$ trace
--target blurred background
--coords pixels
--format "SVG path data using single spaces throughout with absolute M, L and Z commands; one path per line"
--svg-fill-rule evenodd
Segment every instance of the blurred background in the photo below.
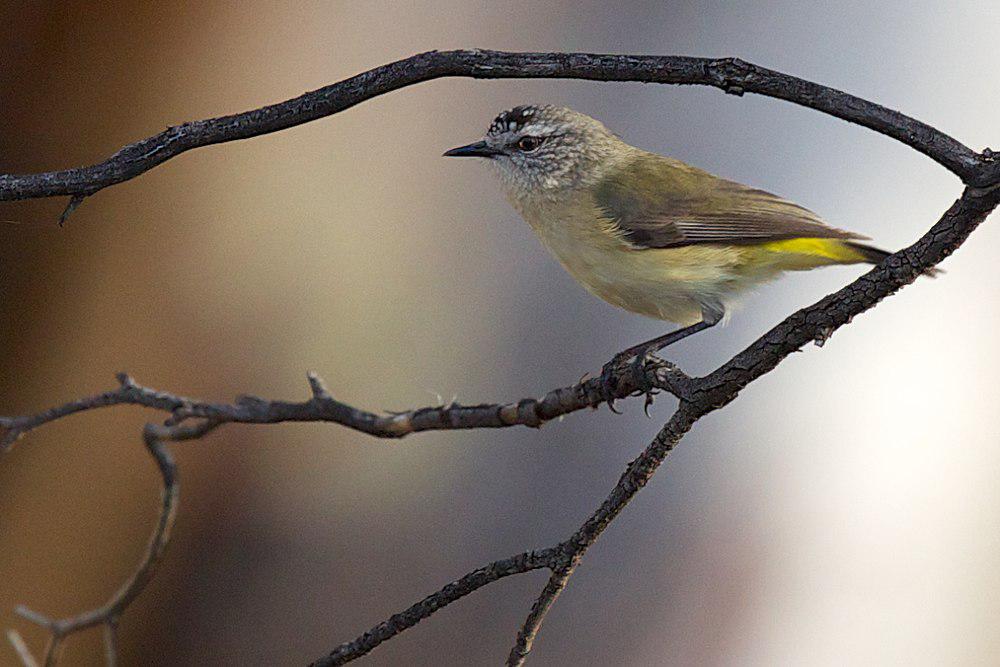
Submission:
M 509 208 L 485 167 L 438 158 L 444 149 L 478 138 L 497 111 L 521 102 L 564 103 L 602 119 L 629 142 L 785 195 L 893 250 L 914 241 L 961 192 L 958 180 L 919 154 L 877 134 L 787 103 L 699 88 L 556 81 L 480 81 L 449 79 L 396 91 L 331 118 L 263 138 L 197 150 L 88 200 L 61 230 L 55 223 L 65 200 L 0 204 L 0 229 L 0 414 L 28 412 L 111 387 L 119 369 L 156 388 L 222 401 L 242 392 L 292 400 L 307 397 L 306 370 L 317 369 L 340 399 L 373 409 L 403 409 L 450 399 L 472 402 L 532 397 L 596 371 L 617 350 L 662 332 L 665 325 L 615 310 L 573 283 Z M 991 664 L 1000 648 L 1000 424 L 996 335 L 1000 314 L 994 252 L 1000 241 L 995 215 L 947 262 L 940 280 L 922 280 L 750 386 L 735 403 L 700 422 L 646 489 L 593 548 L 544 626 L 532 658 L 537 665 L 684 665 Z M 853 92 L 931 123 L 977 150 L 1000 141 L 996 4 L 985 2 L 667 2 L 220 2 L 96 3 L 61 1 L 0 4 L 0 172 L 29 172 L 88 164 L 169 125 L 275 102 L 421 50 L 465 47 L 734 56 Z M 596 507 L 674 407 L 662 397 L 647 420 L 634 400 L 619 417 L 602 408 L 533 430 L 427 433 L 392 444 L 330 425 L 228 426 L 202 441 L 173 445 L 183 485 L 175 537 L 157 577 L 121 620 L 123 665 L 303 664 L 486 561 L 562 540 Z M 17 602 L 58 617 L 102 604 L 137 564 L 156 516 L 160 481 L 137 435 L 152 413 L 120 408 L 67 419 L 29 435 L 0 464 L 0 627 L 17 627 L 39 651 L 44 634 L 11 613 Z M 370 665 L 495 665 L 502 661 L 545 576 L 535 572 L 496 583 L 425 621 L 364 659 Z M 860 266 L 790 276 L 751 297 L 729 326 L 678 344 L 669 356 L 692 374 L 710 371 L 781 319 L 862 274 Z M 68 640 L 64 665 L 100 664 L 100 636 L 95 630 Z M 4 643 L 0 664 L 14 664 L 15 653 Z

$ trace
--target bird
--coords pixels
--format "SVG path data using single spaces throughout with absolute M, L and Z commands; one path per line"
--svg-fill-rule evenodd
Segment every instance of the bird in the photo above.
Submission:
M 498 114 L 481 140 L 446 151 L 444 157 L 482 157 L 493 167 L 511 204 L 571 276 L 591 293 L 626 311 L 673 323 L 680 327 L 618 353 L 613 362 L 645 358 L 669 345 L 724 321 L 744 293 L 789 271 L 801 271 L 829 265 L 881 262 L 892 253 L 861 242 L 869 237 L 830 226 L 810 210 L 767 191 L 722 178 L 673 158 L 653 153 L 628 144 L 598 120 L 569 108 L 552 105 L 519 105 Z

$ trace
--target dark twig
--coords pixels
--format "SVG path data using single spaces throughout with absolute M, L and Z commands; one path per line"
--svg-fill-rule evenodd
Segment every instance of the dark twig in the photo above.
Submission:
M 678 409 L 652 442 L 628 467 L 603 503 L 568 539 L 552 548 L 559 556 L 551 567 L 553 574 L 522 627 L 508 661 L 517 664 L 526 657 L 547 611 L 586 551 L 646 484 L 679 441 L 701 417 L 725 406 L 749 383 L 773 369 L 786 357 L 810 342 L 827 339 L 835 330 L 907 284 L 952 253 L 1000 202 L 1000 186 L 983 190 L 969 188 L 928 232 L 912 246 L 893 255 L 880 265 L 837 292 L 790 316 L 714 372 L 702 378 L 689 378 L 687 395 L 681 399 Z M 385 639 L 364 641 L 381 625 L 334 650 L 338 662 L 319 661 L 315 664 L 341 664 L 365 654 Z M 442 590 L 420 602 L 425 608 L 439 609 L 452 601 Z
M 0 418 L 0 452 L 33 428 L 81 411 L 116 405 L 141 405 L 170 413 L 163 425 L 147 424 L 143 433 L 147 449 L 156 462 L 163 481 L 163 504 L 148 550 L 134 574 L 104 606 L 68 619 L 54 620 L 20 606 L 17 613 L 51 632 L 42 663 L 53 664 L 68 633 L 103 624 L 109 662 L 115 657 L 117 619 L 148 582 L 165 549 L 176 510 L 177 476 L 165 442 L 199 438 L 226 422 L 255 424 L 291 421 L 329 421 L 381 438 L 397 438 L 418 431 L 540 425 L 551 419 L 614 399 L 662 388 L 680 399 L 678 409 L 645 450 L 629 465 L 605 500 L 567 540 L 545 550 L 524 552 L 473 571 L 332 651 L 315 664 L 339 665 L 360 657 L 443 607 L 500 578 L 547 567 L 552 573 L 520 630 L 507 663 L 517 665 L 524 661 L 547 613 L 589 547 L 652 477 L 676 444 L 701 417 L 728 404 L 749 383 L 773 369 L 787 356 L 812 341 L 822 343 L 836 330 L 947 257 L 1000 202 L 1000 164 L 991 150 L 978 154 L 943 133 L 902 114 L 836 90 L 733 59 L 715 60 L 681 57 L 489 52 L 476 50 L 426 53 L 378 68 L 289 101 L 236 115 L 185 124 L 128 146 L 98 165 L 45 174 L 0 176 L 0 201 L 69 194 L 72 198 L 63 219 L 86 197 L 105 187 L 128 180 L 191 148 L 262 135 L 336 113 L 367 99 L 422 81 L 449 76 L 484 78 L 559 78 L 711 85 L 733 94 L 752 92 L 790 101 L 862 125 L 905 143 L 951 170 L 968 185 L 961 197 L 921 239 L 844 288 L 789 317 L 714 372 L 702 378 L 691 378 L 664 361 L 644 365 L 644 376 L 621 372 L 606 392 L 600 379 L 588 380 L 516 403 L 463 406 L 455 404 L 384 415 L 363 411 L 334 399 L 319 377 L 310 373 L 311 399 L 297 403 L 242 396 L 231 404 L 208 403 L 143 387 L 121 374 L 118 389 L 70 402 L 31 416 Z M 7 635 L 24 665 L 38 664 L 21 636 L 13 630 Z
M 475 49 L 424 53 L 376 68 L 295 98 L 242 113 L 185 123 L 123 147 L 105 161 L 90 166 L 36 174 L 0 175 L 0 201 L 56 196 L 72 196 L 63 220 L 84 197 L 137 176 L 178 155 L 195 148 L 254 137 L 282 130 L 341 112 L 364 101 L 418 83 L 446 77 L 469 77 L 478 79 L 531 78 L 558 78 L 712 86 L 732 94 L 755 93 L 796 103 L 863 126 L 897 140 L 934 159 L 970 185 L 986 186 L 1000 180 L 1000 165 L 989 152 L 980 155 L 944 133 L 903 114 L 849 94 L 733 58 L 713 59 L 680 56 L 624 55 L 574 53 L 516 53 Z
M 12 417 L 0 417 L 0 452 L 8 449 L 24 434 L 46 423 L 83 411 L 119 405 L 137 405 L 171 413 L 167 425 L 176 425 L 193 418 L 206 420 L 215 425 L 230 423 L 255 424 L 289 422 L 331 422 L 380 438 L 400 438 L 419 431 L 485 428 L 501 428 L 520 425 L 536 428 L 553 419 L 586 408 L 595 408 L 607 400 L 598 378 L 585 380 L 573 385 L 552 390 L 539 399 L 523 399 L 514 403 L 466 405 L 452 403 L 443 406 L 427 407 L 391 414 L 378 414 L 356 408 L 333 398 L 316 373 L 308 373 L 312 399 L 299 402 L 272 400 L 243 395 L 230 404 L 205 402 L 139 385 L 126 374 L 118 374 L 120 386 L 116 389 L 66 403 L 35 414 Z M 647 378 L 623 376 L 618 383 L 614 398 L 624 398 L 637 392 L 641 382 L 683 397 L 688 394 L 688 377 L 672 365 L 662 362 L 647 365 Z
M 148 425 L 144 430 L 143 438 L 148 451 L 156 463 L 162 479 L 162 503 L 157 523 L 144 556 L 136 570 L 105 605 L 66 619 L 52 620 L 23 606 L 16 609 L 19 615 L 47 629 L 51 633 L 43 664 L 54 665 L 58 658 L 58 652 L 63 640 L 69 635 L 99 625 L 105 626 L 105 642 L 108 665 L 114 665 L 116 660 L 116 633 L 118 620 L 126 607 L 139 595 L 151 578 L 164 553 L 175 517 L 178 488 L 175 465 L 162 441 L 188 439 L 202 436 L 215 427 L 209 421 L 196 425 L 170 428 Z
M 344 664 L 369 652 L 378 645 L 402 632 L 441 608 L 496 580 L 513 575 L 553 566 L 554 559 L 559 556 L 559 547 L 553 547 L 545 550 L 524 552 L 508 558 L 496 561 L 475 570 L 446 586 L 403 611 L 394 615 L 353 640 L 340 645 L 328 655 L 312 663 L 312 667 L 332 667 Z
M 0 418 L 0 450 L 8 448 L 20 437 L 41 425 L 84 411 L 119 405 L 136 405 L 165 411 L 170 415 L 163 425 L 146 424 L 142 440 L 157 464 L 164 484 L 160 516 L 145 555 L 134 573 L 105 605 L 67 619 L 54 620 L 22 606 L 15 609 L 19 615 L 47 629 L 51 636 L 42 661 L 45 666 L 56 663 L 63 640 L 70 634 L 103 624 L 109 665 L 114 663 L 118 619 L 151 578 L 166 548 L 176 513 L 178 488 L 175 467 L 164 442 L 197 439 L 226 423 L 272 423 L 288 421 L 330 421 L 377 437 L 398 438 L 416 431 L 479 428 L 495 428 L 519 425 L 538 427 L 547 420 L 604 402 L 599 380 L 589 380 L 551 391 L 540 400 L 528 399 L 509 404 L 457 405 L 424 408 L 390 415 L 380 415 L 358 409 L 333 399 L 321 378 L 313 372 L 307 375 L 313 398 L 302 402 L 270 401 L 255 397 L 241 396 L 232 404 L 204 402 L 138 385 L 128 374 L 120 373 L 118 389 L 69 402 L 35 414 Z M 496 563 L 447 587 L 441 598 L 452 601 L 497 578 L 547 566 L 553 555 L 549 551 L 523 554 Z M 616 398 L 624 398 L 636 391 L 639 382 L 687 396 L 687 376 L 671 365 L 663 362 L 646 365 L 647 378 L 625 377 L 617 385 Z M 359 640 L 355 647 L 374 646 L 437 610 L 435 604 L 418 604 L 363 641 Z M 7 636 L 26 666 L 34 660 L 22 637 L 12 630 Z
M 83 202 L 85 198 L 85 195 L 79 194 L 74 194 L 71 198 L 59 219 L 59 227 L 64 226 L 69 217 Z
M 511 650 L 507 660 L 508 667 L 520 667 L 525 661 L 545 617 L 560 594 L 564 589 L 579 559 L 577 556 L 570 564 L 553 571 L 535 602 L 517 635 L 514 646 Z

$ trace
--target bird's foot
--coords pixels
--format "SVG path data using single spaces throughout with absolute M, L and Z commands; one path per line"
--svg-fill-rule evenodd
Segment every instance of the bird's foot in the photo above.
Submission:
M 664 363 L 650 348 L 634 353 L 627 351 L 616 354 L 608 363 L 603 366 L 600 378 L 602 393 L 611 412 L 620 413 L 615 407 L 615 401 L 627 395 L 645 395 L 644 410 L 648 417 L 648 410 L 657 392 L 656 387 L 651 384 L 649 378 L 650 367 L 659 367 Z M 626 380 L 631 380 L 626 386 L 633 390 L 627 394 L 623 393 L 622 383 Z
M 600 376 L 601 390 L 603 396 L 610 410 L 617 414 L 621 414 L 615 407 L 615 401 L 619 396 L 618 389 L 619 383 L 625 372 L 628 361 L 632 356 L 626 352 L 622 352 L 617 354 L 608 362 L 602 367 L 602 371 Z

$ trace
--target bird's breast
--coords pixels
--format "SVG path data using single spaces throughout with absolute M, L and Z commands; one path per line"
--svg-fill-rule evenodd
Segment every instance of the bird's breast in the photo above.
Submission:
M 717 301 L 722 290 L 721 283 L 726 280 L 724 267 L 732 264 L 734 259 L 728 249 L 703 246 L 665 249 L 636 249 L 625 241 L 614 223 L 594 204 L 584 201 L 570 201 L 526 205 L 522 202 L 515 205 L 543 243 L 573 277 L 592 293 L 614 305 L 650 317 L 685 324 L 700 320 L 702 303 Z

